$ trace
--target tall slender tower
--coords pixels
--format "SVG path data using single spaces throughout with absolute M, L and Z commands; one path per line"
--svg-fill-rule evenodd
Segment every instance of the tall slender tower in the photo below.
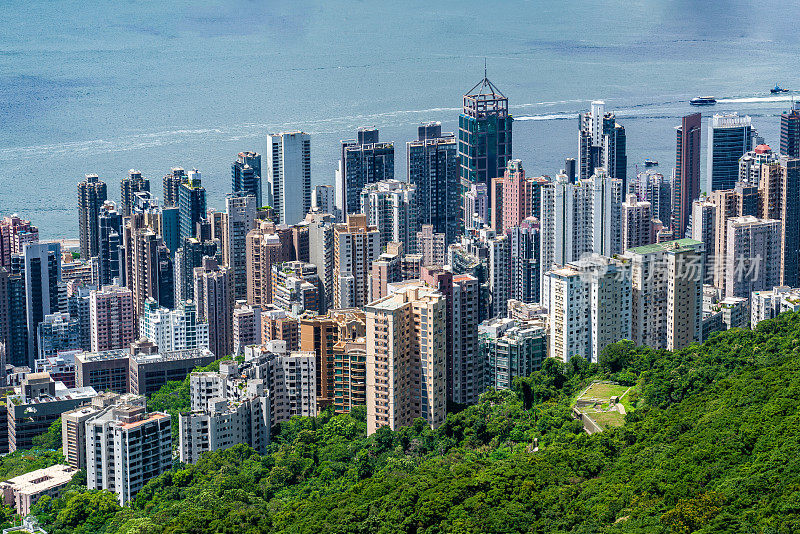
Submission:
M 237 159 L 232 165 L 232 193 L 243 192 L 251 195 L 255 197 L 256 207 L 262 207 L 261 155 L 258 152 L 239 152 Z
M 61 253 L 60 244 L 56 243 L 43 244 L 29 244 L 25 246 L 23 257 L 24 261 L 26 308 L 28 335 L 28 365 L 32 367 L 38 353 L 38 340 L 36 334 L 39 323 L 43 321 L 45 316 L 59 311 L 58 282 L 61 278 Z
M 407 142 L 408 182 L 417 185 L 418 205 L 418 213 L 421 225 L 433 225 L 433 233 L 444 234 L 447 246 L 455 241 L 459 233 L 460 217 L 460 196 L 461 190 L 459 177 L 460 173 L 457 142 L 453 133 L 441 133 L 441 122 L 429 122 L 418 127 L 418 140 Z
M 739 177 L 739 160 L 742 156 L 753 148 L 753 133 L 750 116 L 739 116 L 737 112 L 727 114 L 716 114 L 712 117 L 708 132 L 707 157 L 706 192 L 733 189 Z
M 150 180 L 143 177 L 140 171 L 131 169 L 127 177 L 122 179 L 120 186 L 120 208 L 122 216 L 130 216 L 132 212 L 132 208 L 134 203 L 134 193 L 145 191 L 150 192 Z
M 255 228 L 256 216 L 256 197 L 249 193 L 241 192 L 228 195 L 225 200 L 226 210 L 224 220 L 224 226 L 223 253 L 225 265 L 230 269 L 233 282 L 233 293 L 235 299 L 242 300 L 247 298 L 247 272 L 246 239 L 248 232 Z
M 700 191 L 700 155 L 701 133 L 701 113 L 697 113 L 682 117 L 681 126 L 676 127 L 676 162 L 672 184 L 672 227 L 673 235 L 677 237 L 685 236 L 691 214 L 693 201 L 699 197 Z
M 342 213 L 342 217 L 346 218 L 347 214 L 359 212 L 360 204 L 360 193 L 366 185 L 380 181 L 394 178 L 394 142 L 379 142 L 379 131 L 374 128 L 360 128 L 357 133 L 357 138 L 353 140 L 343 140 L 341 157 L 336 175 L 335 202 L 337 207 Z
M 197 306 L 198 319 L 209 324 L 209 348 L 219 359 L 232 353 L 233 345 L 233 335 L 232 320 L 234 299 L 231 290 L 230 270 L 225 267 L 220 267 L 214 259 L 206 257 L 202 258 L 202 266 L 194 269 L 194 294 Z
M 197 169 L 193 169 L 189 174 L 187 180 L 180 184 L 178 196 L 179 218 L 180 238 L 194 237 L 196 232 L 196 224 L 206 217 L 206 190 L 202 186 L 200 173 Z
M 463 96 L 463 110 L 459 117 L 459 155 L 461 167 L 460 175 L 462 188 L 462 206 L 465 206 L 463 200 L 473 184 L 483 184 L 489 192 L 489 205 L 491 205 L 491 179 L 503 176 L 508 161 L 512 155 L 512 129 L 513 117 L 509 114 L 508 100 L 488 79 L 485 71 L 484 78 Z M 467 221 L 472 217 L 472 213 L 463 212 L 462 221 Z
M 780 149 L 781 154 L 794 158 L 800 158 L 800 102 L 794 102 L 791 110 L 781 114 Z
M 295 224 L 304 219 L 305 215 L 311 209 L 311 171 L 310 138 L 309 134 L 299 131 L 268 135 L 267 142 L 267 179 L 269 186 L 269 203 L 273 207 L 276 218 L 276 223 Z
M 627 192 L 627 169 L 626 136 L 624 127 L 616 122 L 615 113 L 605 112 L 605 101 L 598 100 L 591 102 L 591 111 L 580 114 L 579 119 L 579 149 L 580 173 L 579 178 L 584 179 L 591 177 L 597 167 L 603 167 L 612 178 L 623 180 L 623 192 Z
M 187 178 L 184 168 L 176 167 L 171 169 L 170 173 L 166 174 L 163 179 L 163 207 L 178 207 L 179 203 L 179 193 L 180 185 L 186 182 Z
M 80 250 L 82 258 L 86 259 L 97 256 L 99 247 L 99 215 L 101 207 L 107 199 L 107 188 L 105 182 L 101 181 L 96 174 L 86 174 L 85 181 L 78 183 L 78 203 Z

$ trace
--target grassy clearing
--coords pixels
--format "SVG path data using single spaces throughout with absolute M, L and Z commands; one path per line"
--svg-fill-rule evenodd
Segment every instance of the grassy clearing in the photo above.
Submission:
M 607 401 L 610 397 L 623 395 L 629 388 L 629 386 L 625 386 L 605 383 L 596 382 L 590 386 L 580 398 L 588 399 L 593 398 Z
M 609 411 L 611 412 L 595 413 L 588 414 L 598 425 L 604 428 L 613 427 L 618 427 L 624 425 L 624 416 L 616 411 Z

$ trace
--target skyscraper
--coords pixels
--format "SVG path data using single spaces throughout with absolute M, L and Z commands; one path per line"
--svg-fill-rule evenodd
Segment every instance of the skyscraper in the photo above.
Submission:
M 403 243 L 404 249 L 409 251 L 416 250 L 416 234 L 419 228 L 419 219 L 417 213 L 417 190 L 415 185 L 391 179 L 365 185 L 360 195 L 361 213 L 367 215 L 367 224 L 377 227 L 380 234 L 381 249 L 390 241 Z
M 178 191 L 179 223 L 180 229 L 180 238 L 194 237 L 197 231 L 196 226 L 200 221 L 206 217 L 206 191 L 201 182 L 201 174 L 197 169 L 193 169 L 189 174 L 187 179 L 180 184 Z
M 81 349 L 80 340 L 80 326 L 77 318 L 71 318 L 69 313 L 56 312 L 45 316 L 43 321 L 39 323 L 37 330 L 38 358 L 40 359 L 55 356 L 60 352 L 76 350 Z
M 781 154 L 794 158 L 800 158 L 800 102 L 794 102 L 792 109 L 781 114 L 780 143 L 780 150 Z
M 100 212 L 99 219 L 99 249 L 98 253 L 100 286 L 112 284 L 115 278 L 120 278 L 121 274 L 120 267 L 120 246 L 122 245 L 121 232 L 122 216 L 117 212 L 113 202 L 106 201 L 103 206 Z
M 6 362 L 15 366 L 23 366 L 28 365 L 28 340 L 24 267 L 21 256 L 15 254 L 13 264 L 6 267 L 0 266 L 0 343 L 4 344 Z
M 98 291 L 92 291 L 90 297 L 90 322 L 91 350 L 95 352 L 115 349 L 126 348 L 136 339 L 137 327 L 135 319 L 134 300 L 132 291 L 128 288 L 122 288 L 113 285 L 104 287 Z
M 273 208 L 277 219 L 275 223 L 295 224 L 301 221 L 311 208 L 311 159 L 310 136 L 306 133 L 298 131 L 267 135 L 267 179 L 269 187 L 269 203 Z
M 28 336 L 28 366 L 32 367 L 38 353 L 37 326 L 43 321 L 46 316 L 60 311 L 58 283 L 61 278 L 61 251 L 59 243 L 41 244 L 26 244 L 23 255 L 25 283 L 25 295 Z
M 0 266 L 10 267 L 11 261 L 11 254 L 23 254 L 25 244 L 32 243 L 38 243 L 39 239 L 39 232 L 37 227 L 32 225 L 29 221 L 20 218 L 16 213 L 12 215 L 4 217 L 0 222 Z
M 161 353 L 168 352 L 201 348 L 208 348 L 208 324 L 198 320 L 197 313 L 197 307 L 193 301 L 179 302 L 175 310 L 169 310 L 161 307 L 152 299 L 147 299 L 144 306 L 144 312 L 139 323 L 139 339 L 146 339 L 154 343 Z
M 231 287 L 230 270 L 225 267 L 220 267 L 214 259 L 205 256 L 202 260 L 202 266 L 194 269 L 194 291 L 197 310 L 198 320 L 208 323 L 208 330 L 209 348 L 218 359 L 231 354 L 233 347 L 233 339 L 232 318 L 234 303 Z
M 135 193 L 145 191 L 150 192 L 150 180 L 143 177 L 140 171 L 131 169 L 126 177 L 121 180 L 120 195 L 120 209 L 122 216 L 128 216 L 132 213 L 133 197 Z
M 256 207 L 262 207 L 261 154 L 247 151 L 238 153 L 237 159 L 232 165 L 232 193 L 242 192 L 251 195 L 255 198 Z
M 621 220 L 622 225 L 621 232 L 621 253 L 628 249 L 649 244 L 651 241 L 652 225 L 651 221 L 652 217 L 650 202 L 637 200 L 636 194 L 629 194 L 625 202 L 622 203 L 621 210 L 622 215 Z
M 365 185 L 380 181 L 394 178 L 394 142 L 379 142 L 379 131 L 374 128 L 360 128 L 357 133 L 357 138 L 353 140 L 342 140 L 341 145 L 342 150 L 335 181 L 335 205 L 342 213 L 342 218 L 351 213 L 358 213 L 360 208 L 360 195 Z
M 761 291 L 770 289 L 780 284 L 781 248 L 780 244 L 781 230 L 781 221 L 773 219 L 760 219 L 750 216 L 732 218 L 728 220 L 727 241 L 725 261 L 725 296 L 750 298 L 752 291 Z
M 121 263 L 124 267 L 125 286 L 133 292 L 134 304 L 134 314 L 138 318 L 143 311 L 144 302 L 148 298 L 153 298 L 162 306 L 169 308 L 174 308 L 175 286 L 174 263 L 161 237 L 147 227 L 138 227 L 134 216 L 128 223 L 124 230 L 123 243 L 123 257 Z
M 87 174 L 84 181 L 78 184 L 78 206 L 80 249 L 82 258 L 86 259 L 97 256 L 99 248 L 99 216 L 101 207 L 107 199 L 107 188 L 105 182 L 101 181 L 97 175 Z
M 335 190 L 333 186 L 329 185 L 318 185 L 314 187 L 312 199 L 312 209 L 316 209 L 318 213 L 336 215 L 335 198 Z
M 433 289 L 421 284 L 409 286 L 366 307 L 366 377 L 367 435 L 373 434 L 380 426 L 388 426 L 393 430 L 410 424 L 418 417 L 425 419 L 431 427 L 436 428 L 444 422 L 446 415 L 446 351 L 444 337 L 440 333 L 445 330 L 446 312 L 445 296 Z
M 163 179 L 163 205 L 166 207 L 179 207 L 179 195 L 180 185 L 186 182 L 187 178 L 184 168 L 179 167 L 175 167 L 171 169 L 170 173 L 166 174 Z
M 380 255 L 380 233 L 376 227 L 368 225 L 366 215 L 360 214 L 348 214 L 346 224 L 338 224 L 334 226 L 334 262 L 333 301 L 330 307 L 337 308 L 344 308 L 361 307 L 367 304 L 369 300 L 368 279 L 372 264 Z
M 175 254 L 175 281 L 176 301 L 184 301 L 193 300 L 194 294 L 193 272 L 195 268 L 202 266 L 202 258 L 206 256 L 216 258 L 218 254 L 218 245 L 216 241 L 201 241 L 196 238 L 186 238 L 182 240 L 182 245 Z
M 272 303 L 272 266 L 283 262 L 292 260 L 291 233 L 285 226 L 279 228 L 273 223 L 269 221 L 261 221 L 256 229 L 251 230 L 246 237 L 246 258 L 247 302 L 251 305 L 258 305 L 264 307 Z
M 453 133 L 441 133 L 441 122 L 430 122 L 418 126 L 418 140 L 407 142 L 408 182 L 417 186 L 419 225 L 433 225 L 433 233 L 444 234 L 446 246 L 455 242 L 460 232 L 460 204 L 461 200 L 460 169 L 458 154 L 458 145 Z
M 224 261 L 226 266 L 230 268 L 233 281 L 233 291 L 234 299 L 247 299 L 246 237 L 249 231 L 254 229 L 256 220 L 256 197 L 249 193 L 239 193 L 228 194 L 225 201 L 226 209 L 224 220 Z
M 484 72 L 484 78 L 463 96 L 463 108 L 459 118 L 459 143 L 460 175 L 462 188 L 462 204 L 464 211 L 462 218 L 465 224 L 470 220 L 473 214 L 466 210 L 467 206 L 463 198 L 473 185 L 484 184 L 489 195 L 487 204 L 491 205 L 491 179 L 502 176 L 512 152 L 512 127 L 513 121 L 508 108 L 508 100 L 488 79 Z M 488 219 L 482 222 L 487 223 Z
M 712 117 L 708 133 L 707 156 L 706 160 L 707 170 L 705 190 L 709 192 L 722 189 L 732 189 L 738 180 L 739 168 L 739 160 L 744 154 L 752 149 L 753 133 L 750 116 L 739 116 L 736 112 L 727 114 L 716 114 Z
M 527 303 L 539 303 L 541 298 L 540 283 L 541 279 L 540 250 L 541 242 L 538 221 L 531 218 L 523 221 L 518 225 L 505 230 L 511 241 L 511 298 Z
M 700 196 L 700 155 L 701 133 L 701 113 L 696 113 L 683 117 L 680 126 L 676 127 L 676 161 L 672 183 L 672 212 L 671 223 L 673 235 L 679 238 L 685 236 L 690 219 L 692 202 Z
M 621 180 L 623 185 L 623 195 L 627 190 L 627 169 L 626 136 L 624 127 L 615 121 L 615 113 L 605 112 L 605 101 L 596 100 L 591 103 L 591 110 L 580 114 L 579 119 L 579 151 L 580 171 L 579 178 L 584 179 L 591 177 L 595 172 L 595 168 L 600 167 L 604 168 L 611 178 Z

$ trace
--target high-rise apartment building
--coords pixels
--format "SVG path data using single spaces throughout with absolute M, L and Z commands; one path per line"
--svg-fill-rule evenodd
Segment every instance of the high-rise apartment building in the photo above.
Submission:
M 186 182 L 188 178 L 183 168 L 175 167 L 170 170 L 170 173 L 166 174 L 163 179 L 163 205 L 166 207 L 179 207 L 179 192 L 181 184 Z
M 4 267 L 9 268 L 11 264 L 11 254 L 23 254 L 25 245 L 38 243 L 39 239 L 39 232 L 36 226 L 31 225 L 31 222 L 20 218 L 16 213 L 12 215 L 4 217 L 0 222 L 0 267 Z
M 701 134 L 701 113 L 695 113 L 683 117 L 681 125 L 676 128 L 676 161 L 672 183 L 672 211 L 671 224 L 673 235 L 679 238 L 685 237 L 690 220 L 692 202 L 700 196 L 700 156 Z M 662 219 L 662 223 L 668 223 Z
M 794 102 L 791 110 L 781 114 L 780 131 L 780 150 L 781 154 L 792 158 L 800 158 L 800 102 Z
M 608 345 L 631 337 L 631 280 L 620 272 L 623 267 L 619 262 L 598 256 L 584 259 L 548 272 L 543 290 L 543 303 L 549 312 L 550 330 L 550 356 L 565 362 L 574 356 L 581 356 L 592 362 L 598 362 L 601 351 Z
M 231 166 L 232 186 L 232 192 L 253 196 L 257 207 L 262 206 L 261 155 L 256 152 L 245 151 L 238 154 L 237 159 Z
M 626 201 L 622 203 L 621 210 L 622 215 L 621 220 L 622 225 L 621 248 L 623 252 L 628 249 L 649 244 L 653 240 L 652 231 L 652 215 L 650 202 L 638 200 L 636 194 L 629 194 Z
M 380 426 L 388 426 L 393 430 L 411 424 L 418 417 L 424 418 L 433 429 L 442 424 L 446 416 L 446 351 L 443 333 L 446 328 L 446 307 L 445 296 L 421 284 L 407 287 L 365 307 L 366 319 L 366 380 L 367 434 L 373 434 Z
M 667 226 L 671 226 L 672 208 L 672 185 L 669 179 L 665 178 L 662 173 L 650 170 L 638 174 L 636 192 L 639 201 L 649 201 L 651 205 L 652 218 Z
M 360 195 L 365 186 L 380 181 L 394 179 L 394 142 L 379 142 L 379 131 L 374 128 L 359 128 L 356 139 L 341 141 L 341 157 L 335 180 L 335 203 L 345 220 L 348 214 L 360 212 Z
M 161 352 L 170 352 L 180 350 L 203 348 L 208 348 L 209 344 L 208 335 L 208 324 L 197 320 L 197 306 L 191 301 L 178 303 L 176 309 L 172 310 L 160 307 L 154 299 L 146 299 L 143 315 L 139 318 L 139 338 L 147 339 L 156 345 Z
M 486 368 L 485 389 L 493 388 L 497 390 L 509 389 L 513 388 L 513 380 L 517 377 L 527 377 L 539 369 L 547 356 L 547 338 L 546 329 L 542 323 L 525 323 L 509 318 L 499 318 L 482 323 L 479 327 L 480 354 Z
M 266 306 L 271 304 L 273 298 L 272 275 L 272 266 L 292 260 L 292 232 L 284 226 L 278 228 L 274 223 L 267 221 L 261 221 L 256 229 L 250 231 L 246 237 L 247 302 L 252 305 Z
M 307 133 L 296 131 L 267 135 L 267 179 L 269 190 L 269 203 L 273 207 L 276 218 L 276 223 L 295 224 L 301 221 L 311 208 L 311 160 L 310 137 Z
M 506 232 L 511 243 L 511 298 L 527 303 L 540 302 L 541 296 L 541 237 L 539 223 L 534 217 L 523 220 L 518 226 L 510 227 Z
M 337 308 L 348 308 L 364 306 L 369 301 L 368 277 L 372 264 L 379 256 L 381 251 L 380 240 L 380 233 L 376 227 L 368 225 L 366 215 L 360 214 L 348 214 L 346 224 L 338 224 L 334 226 L 334 269 L 333 300 L 330 307 Z
M 4 348 L 5 362 L 14 366 L 28 366 L 28 338 L 25 281 L 21 257 L 15 253 L 13 265 L 6 267 L 0 266 L 0 343 Z
M 208 324 L 208 347 L 218 359 L 231 354 L 233 347 L 232 318 L 234 303 L 230 269 L 219 266 L 213 258 L 203 257 L 201 266 L 194 269 L 194 294 L 197 307 L 198 319 Z
M 480 289 L 477 277 L 467 274 L 452 275 L 452 304 L 451 308 L 452 320 L 447 322 L 452 330 L 452 350 L 448 350 L 447 373 L 447 397 L 458 404 L 474 404 L 485 389 L 484 380 L 484 367 L 478 347 L 478 315 Z
M 324 301 L 324 289 L 317 274 L 317 267 L 313 264 L 297 261 L 293 261 L 280 264 L 272 264 L 272 283 L 273 293 L 272 304 L 297 316 L 307 312 L 319 313 L 325 308 Z
M 433 225 L 422 225 L 422 226 L 416 237 L 417 253 L 422 254 L 422 261 L 424 266 L 437 265 L 444 265 L 446 262 L 447 248 L 447 241 L 446 234 L 442 233 L 434 233 L 434 229 Z
M 58 288 L 61 277 L 61 251 L 59 243 L 41 244 L 36 243 L 25 246 L 22 260 L 23 264 L 27 330 L 28 366 L 32 367 L 39 351 L 38 347 L 37 328 L 46 316 L 60 311 L 59 292 Z M 13 265 L 18 259 L 12 256 L 12 271 L 16 270 Z
M 632 339 L 636 344 L 658 349 L 677 350 L 702 339 L 702 276 L 705 253 L 702 242 L 689 239 L 682 239 L 629 249 L 623 256 L 628 262 L 632 289 Z
M 462 209 L 463 213 L 461 217 L 464 221 L 465 230 L 470 230 L 475 231 L 481 229 L 485 224 L 489 224 L 489 202 L 486 184 L 471 184 L 469 188 L 463 194 L 462 202 L 463 204 Z
M 716 265 L 716 260 L 713 256 L 716 249 L 717 203 L 707 198 L 709 197 L 703 197 L 693 202 L 692 213 L 691 239 L 703 242 L 704 248 L 707 252 L 703 272 L 703 279 L 704 283 L 713 283 L 714 270 Z M 719 199 L 720 195 L 715 195 L 714 198 Z
M 454 133 L 441 133 L 441 122 L 430 122 L 418 126 L 418 140 L 407 142 L 407 181 L 416 186 L 419 224 L 432 226 L 434 233 L 444 234 L 446 246 L 455 241 L 461 230 L 460 214 L 461 202 L 460 167 L 458 153 L 458 146 Z
M 780 245 L 781 229 L 781 221 L 773 219 L 760 219 L 750 216 L 732 218 L 728 220 L 727 239 L 725 262 L 725 296 L 749 298 L 751 292 L 767 290 L 779 285 L 781 249 Z
M 134 193 L 145 191 L 150 192 L 150 180 L 142 176 L 141 172 L 137 170 L 131 169 L 126 177 L 121 180 L 120 189 L 120 209 L 122 216 L 130 216 L 132 212 L 133 200 Z
M 398 180 L 390 179 L 365 185 L 360 195 L 361 213 L 367 215 L 367 224 L 376 227 L 380 233 L 380 245 L 382 249 L 390 241 L 402 243 L 405 250 L 416 250 L 416 234 L 419 228 L 419 220 L 417 212 L 417 195 L 416 186 Z
M 113 203 L 107 201 L 101 209 L 99 217 L 99 249 L 98 253 L 99 285 L 111 285 L 117 279 L 121 284 L 120 248 L 122 244 L 122 215 L 116 211 L 116 207 Z
M 318 185 L 314 187 L 312 198 L 312 211 L 322 214 L 329 214 L 337 217 L 337 210 L 335 204 L 335 191 L 334 186 L 326 184 L 324 185 Z
M 78 184 L 78 208 L 80 249 L 82 258 L 90 258 L 98 255 L 99 231 L 98 219 L 101 207 L 107 199 L 107 188 L 105 182 L 101 181 L 97 175 L 87 174 L 84 181 Z
M 596 168 L 602 167 L 611 178 L 621 180 L 623 195 L 627 190 L 627 164 L 625 127 L 616 122 L 615 113 L 605 112 L 605 101 L 596 100 L 591 103 L 591 109 L 579 115 L 579 179 L 586 179 L 594 175 Z
M 103 411 L 85 421 L 86 449 L 86 466 L 87 488 L 95 490 L 104 489 L 117 493 L 120 504 L 124 505 L 129 503 L 146 483 L 172 467 L 172 444 L 170 424 L 170 415 L 162 412 L 147 412 L 144 406 L 120 405 Z
M 464 211 L 462 218 L 465 226 L 469 227 L 474 212 L 468 210 L 469 204 L 464 198 L 473 185 L 483 185 L 487 194 L 487 206 L 491 205 L 492 196 L 491 187 L 491 179 L 502 176 L 512 153 L 512 133 L 513 119 L 509 112 L 508 99 L 488 79 L 484 72 L 484 78 L 464 95 L 462 101 L 462 112 L 459 117 L 459 142 L 460 176 L 462 188 L 462 204 Z M 488 213 L 482 222 L 487 223 L 492 214 Z
M 613 178 L 601 168 L 595 168 L 595 172 L 586 182 L 592 189 L 592 227 L 593 253 L 611 257 L 622 252 L 621 235 L 621 205 L 624 199 L 624 183 L 621 179 Z
M 37 334 L 38 353 L 37 358 L 42 359 L 55 356 L 60 352 L 72 351 L 81 349 L 80 325 L 77 318 L 71 318 L 68 313 L 64 313 L 56 312 L 56 313 L 45 316 L 43 321 L 38 325 Z
M 178 188 L 178 198 L 179 218 L 180 238 L 195 237 L 197 232 L 197 226 L 200 221 L 206 217 L 206 190 L 202 185 L 201 174 L 196 168 L 188 172 L 187 178 L 181 182 Z
M 123 234 L 123 256 L 121 260 L 124 270 L 125 286 L 133 292 L 135 316 L 138 318 L 143 311 L 144 302 L 148 298 L 153 298 L 162 306 L 168 308 L 174 308 L 175 286 L 175 276 L 174 263 L 166 246 L 161 237 L 148 227 L 137 227 L 137 217 L 133 216 L 128 222 Z
M 201 266 L 203 257 L 209 257 L 217 259 L 221 262 L 221 254 L 218 254 L 218 243 L 216 240 L 202 241 L 196 238 L 183 238 L 181 247 L 177 251 L 175 255 L 175 297 L 176 301 L 188 301 L 194 299 L 194 290 L 193 275 L 194 269 Z
M 520 160 L 510 160 L 502 180 L 502 228 L 506 230 L 519 225 L 529 217 L 541 218 L 541 190 L 543 185 L 550 183 L 546 177 L 526 178 L 525 173 Z
M 705 188 L 706 192 L 733 189 L 738 179 L 739 173 L 739 159 L 746 153 L 752 149 L 753 139 L 753 133 L 750 116 L 739 116 L 736 112 L 727 114 L 714 114 L 710 122 L 708 133 L 707 155 L 706 159 L 707 169 Z
M 224 217 L 224 224 L 223 253 L 225 265 L 230 269 L 233 280 L 233 294 L 235 299 L 242 300 L 247 298 L 247 246 L 246 239 L 248 232 L 255 228 L 256 218 L 256 197 L 248 193 L 234 193 L 225 197 L 226 211 Z
M 89 306 L 91 350 L 96 352 L 128 347 L 136 338 L 135 309 L 133 295 L 130 289 L 117 286 L 105 286 L 100 290 L 91 292 L 89 299 Z
M 191 411 L 179 414 L 179 446 L 180 462 L 195 464 L 203 453 L 224 450 L 239 444 L 246 444 L 260 454 L 266 454 L 270 438 L 271 417 L 270 412 L 270 393 L 267 389 L 264 379 L 244 377 L 235 361 L 220 362 L 220 372 L 194 372 L 190 376 Z
M 232 318 L 233 342 L 233 355 L 238 356 L 242 354 L 247 345 L 262 344 L 262 310 L 261 306 L 251 306 L 237 301 Z

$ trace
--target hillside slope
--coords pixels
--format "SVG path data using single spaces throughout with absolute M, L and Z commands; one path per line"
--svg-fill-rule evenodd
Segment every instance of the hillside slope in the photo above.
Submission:
M 605 351 L 599 368 L 576 359 L 566 366 L 549 360 L 542 371 L 515 383 L 515 391 L 485 393 L 481 403 L 449 416 L 446 424 L 434 432 L 421 422 L 395 433 L 384 429 L 366 439 L 363 409 L 346 416 L 296 419 L 282 426 L 269 455 L 261 457 L 243 445 L 204 458 L 199 464 L 168 472 L 144 487 L 132 508 L 116 508 L 104 492 L 72 491 L 60 499 L 42 499 L 36 511 L 48 532 L 324 532 L 331 533 L 458 532 L 758 532 L 800 532 L 800 314 L 786 314 L 751 331 L 734 330 L 677 353 L 638 348 L 625 341 Z M 570 397 L 595 376 L 637 383 L 638 400 L 624 427 L 589 436 L 570 415 Z

